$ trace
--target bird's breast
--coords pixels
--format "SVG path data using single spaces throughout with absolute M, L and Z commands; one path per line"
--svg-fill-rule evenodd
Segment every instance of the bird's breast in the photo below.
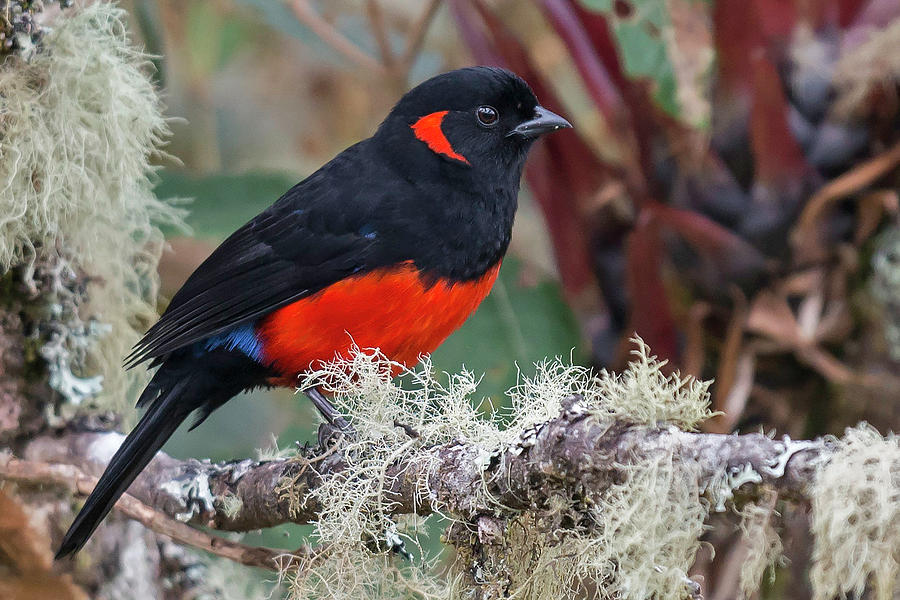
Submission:
M 279 376 L 275 381 L 288 385 L 296 384 L 296 375 L 307 370 L 317 362 L 333 360 L 336 356 L 347 357 L 352 347 L 378 348 L 390 359 L 408 366 L 415 364 L 421 354 L 430 353 L 470 316 L 489 292 L 498 274 L 500 263 L 493 265 L 480 277 L 469 281 L 433 280 L 427 278 L 410 262 L 383 268 L 341 280 L 313 295 L 281 308 L 264 318 L 256 327 L 262 350 L 262 361 L 272 366 Z

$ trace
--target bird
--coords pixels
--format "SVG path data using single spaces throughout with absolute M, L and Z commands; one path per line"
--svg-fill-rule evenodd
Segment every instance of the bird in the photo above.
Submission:
M 567 120 L 540 105 L 529 85 L 513 72 L 497 67 L 477 66 L 446 72 L 428 79 L 402 96 L 371 137 L 352 145 L 281 196 L 277 201 L 233 233 L 194 271 L 125 360 L 127 368 L 143 363 L 156 370 L 136 404 L 147 410 L 121 444 L 64 537 L 56 556 L 58 560 L 80 550 L 119 498 L 184 420 L 194 413 L 193 429 L 236 394 L 259 387 L 298 386 L 298 377 L 318 363 L 349 356 L 353 348 L 376 348 L 397 364 L 411 366 L 435 349 L 474 312 L 493 286 L 511 238 L 521 176 L 529 149 L 540 135 L 572 126 Z M 345 428 L 346 422 L 319 388 L 304 390 L 327 422 Z

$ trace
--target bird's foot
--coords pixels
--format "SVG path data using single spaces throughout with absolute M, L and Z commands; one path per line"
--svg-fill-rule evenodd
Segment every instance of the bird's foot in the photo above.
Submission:
M 345 440 L 351 435 L 348 431 L 355 433 L 344 420 L 345 428 L 336 423 L 330 423 L 326 422 L 319 425 L 318 432 L 318 439 L 319 447 L 323 450 L 333 447 L 335 444 L 339 444 Z
M 404 540 L 399 534 L 395 523 L 391 522 L 391 525 L 385 529 L 385 541 L 389 549 L 393 553 L 398 554 L 408 561 L 412 559 L 412 557 L 408 550 L 406 549 Z
M 394 420 L 394 426 L 397 427 L 402 428 L 407 435 L 412 439 L 416 439 L 420 437 L 420 433 L 411 426 L 407 424 L 399 422 L 398 420 Z
M 305 392 L 319 412 L 325 420 L 327 424 L 336 428 L 347 437 L 354 437 L 356 432 L 343 416 L 330 402 L 318 388 L 314 387 L 305 390 Z

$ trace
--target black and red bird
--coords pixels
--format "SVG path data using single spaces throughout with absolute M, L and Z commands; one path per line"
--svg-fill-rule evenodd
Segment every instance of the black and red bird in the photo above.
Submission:
M 119 497 L 189 414 L 197 412 L 194 428 L 234 395 L 259 386 L 294 385 L 311 364 L 348 355 L 353 344 L 361 348 L 377 348 L 396 362 L 411 366 L 434 349 L 471 315 L 492 287 L 510 240 L 520 179 L 527 152 L 538 135 L 570 126 L 567 121 L 540 106 L 528 85 L 516 75 L 500 68 L 472 67 L 438 75 L 404 94 L 373 136 L 345 150 L 224 241 L 177 292 L 161 318 L 138 343 L 127 361 L 130 366 L 146 361 L 158 369 L 136 404 L 148 409 L 111 460 L 62 542 L 57 558 L 79 551 Z M 340 417 L 317 389 L 306 391 L 327 420 L 340 422 Z

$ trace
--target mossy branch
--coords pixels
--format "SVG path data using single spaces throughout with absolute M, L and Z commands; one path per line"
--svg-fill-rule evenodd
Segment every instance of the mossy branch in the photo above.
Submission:
M 728 435 L 687 432 L 674 427 L 650 428 L 603 422 L 580 408 L 577 397 L 570 398 L 559 416 L 520 433 L 519 441 L 497 454 L 485 457 L 482 449 L 473 444 L 451 443 L 435 446 L 426 454 L 418 453 L 412 462 L 399 461 L 386 473 L 384 494 L 392 514 L 414 513 L 425 516 L 437 510 L 475 521 L 482 514 L 500 514 L 543 507 L 559 494 L 582 495 L 600 494 L 620 480 L 624 469 L 663 453 L 697 466 L 698 484 L 713 505 L 720 505 L 735 492 L 746 498 L 757 498 L 766 490 L 775 489 L 781 498 L 807 503 L 817 467 L 829 459 L 833 447 L 825 440 L 805 441 L 775 440 L 761 434 Z M 342 460 L 338 452 L 317 463 L 307 458 L 221 462 L 175 459 L 160 452 L 130 488 L 131 496 L 180 521 L 226 531 L 249 531 L 289 522 L 306 523 L 316 518 L 320 508 L 312 493 L 324 477 L 341 471 Z M 61 484 L 59 477 L 48 477 L 38 465 L 77 465 L 80 471 L 93 476 L 101 474 L 107 454 L 123 439 L 118 433 L 94 432 L 39 437 L 28 443 L 23 460 L 0 461 L 0 478 L 33 483 Z M 87 490 L 75 480 L 66 486 L 84 494 Z M 312 452 L 329 452 L 317 446 Z
M 889 526 L 900 510 L 892 501 L 871 510 L 900 461 L 898 441 L 862 426 L 845 437 L 808 441 L 776 440 L 761 434 L 733 435 L 695 433 L 696 424 L 708 415 L 706 383 L 663 373 L 662 367 L 641 344 L 634 360 L 623 374 L 592 373 L 557 361 L 538 365 L 537 374 L 509 392 L 514 411 L 504 430 L 497 415 L 482 416 L 469 400 L 476 383 L 470 374 L 450 376 L 446 385 L 435 379 L 430 364 L 406 373 L 414 385 L 402 387 L 391 377 L 391 365 L 376 353 L 362 353 L 313 375 L 336 394 L 332 397 L 356 431 L 345 439 L 327 426 L 320 428 L 319 443 L 290 458 L 213 463 L 158 455 L 131 487 L 118 509 L 158 533 L 245 563 L 277 569 L 291 585 L 291 598 L 315 597 L 323 589 L 338 589 L 343 598 L 393 598 L 410 588 L 425 600 L 455 598 L 462 589 L 483 600 L 515 596 L 538 599 L 562 596 L 586 582 L 604 582 L 597 598 L 697 597 L 701 587 L 688 578 L 710 510 L 726 510 L 733 501 L 744 517 L 744 528 L 755 542 L 741 589 L 753 591 L 767 567 L 779 557 L 781 545 L 770 523 L 776 502 L 794 502 L 813 507 L 817 554 L 833 558 L 839 548 L 857 548 L 856 528 L 866 538 L 881 536 L 883 547 L 896 547 Z M 119 433 L 77 431 L 71 424 L 69 429 L 39 436 L 18 447 L 16 457 L 0 457 L 0 480 L 85 493 L 123 440 Z M 416 518 L 438 512 L 452 520 L 443 538 L 455 547 L 456 559 L 447 579 L 423 575 L 429 569 L 395 563 L 389 549 L 418 544 Z M 249 531 L 288 522 L 316 524 L 317 548 L 285 554 L 223 541 L 189 528 L 187 524 L 229 531 Z M 837 581 L 819 574 L 812 579 L 821 596 L 866 588 L 873 573 L 875 588 L 885 592 L 896 567 L 874 551 L 850 564 L 852 575 Z M 850 532 L 838 524 L 851 519 L 860 525 Z

